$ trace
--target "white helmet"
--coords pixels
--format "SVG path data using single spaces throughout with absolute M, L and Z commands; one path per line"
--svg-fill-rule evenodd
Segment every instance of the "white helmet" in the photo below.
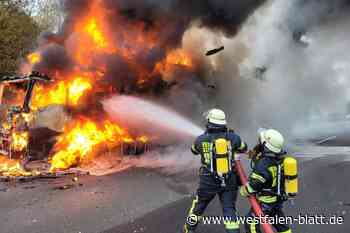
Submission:
M 223 111 L 219 109 L 211 109 L 207 114 L 206 118 L 208 121 L 208 122 L 219 125 L 225 125 L 227 124 L 226 120 L 226 116 L 224 112 L 225 111 Z
M 262 144 L 265 143 L 265 146 L 271 151 L 275 153 L 281 153 L 283 150 L 284 142 L 284 138 L 281 133 L 276 130 L 272 129 L 261 129 L 258 131 L 259 137 L 259 139 Z

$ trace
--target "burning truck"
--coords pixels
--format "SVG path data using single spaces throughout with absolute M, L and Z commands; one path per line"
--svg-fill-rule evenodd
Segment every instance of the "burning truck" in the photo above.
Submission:
M 33 72 L 27 76 L 6 76 L 1 78 L 0 83 L 0 103 L 1 105 L 5 86 L 7 85 L 20 84 L 24 83 L 25 89 L 25 94 L 22 106 L 12 106 L 8 107 L 5 121 L 2 122 L 0 129 L 1 163 L 0 172 L 10 175 L 30 175 L 32 174 L 23 170 L 18 161 L 14 163 L 14 159 L 23 161 L 24 163 L 30 160 L 29 141 L 30 122 L 32 121 L 32 117 L 30 105 L 30 102 L 35 84 L 39 81 L 50 81 L 50 78 L 37 72 Z M 9 157 L 7 162 L 4 156 Z
M 185 47 L 183 43 L 184 35 L 194 24 L 198 27 L 205 27 L 229 37 L 237 33 L 241 25 L 254 10 L 265 1 L 251 1 L 226 3 L 215 1 L 193 1 L 190 5 L 188 1 L 177 0 L 169 1 L 148 1 L 66 0 L 62 1 L 66 15 L 63 25 L 57 33 L 45 33 L 39 38 L 37 48 L 23 61 L 19 71 L 24 74 L 29 73 L 35 70 L 48 75 L 53 81 L 45 83 L 39 83 L 34 87 L 30 106 L 34 120 L 32 129 L 36 129 L 37 140 L 31 141 L 31 137 L 26 138 L 31 150 L 43 154 L 39 157 L 49 158 L 51 172 L 70 169 L 93 161 L 98 156 L 111 152 L 119 155 L 130 153 L 141 153 L 148 144 L 157 143 L 157 135 L 150 134 L 141 127 L 132 127 L 110 116 L 105 110 L 102 102 L 116 96 L 129 95 L 153 100 L 167 106 L 171 106 L 183 115 L 192 116 L 194 112 L 201 113 L 208 109 L 203 104 L 215 90 L 208 80 L 208 65 L 195 45 Z M 12 88 L 10 92 L 4 94 L 4 100 L 12 104 L 19 100 L 24 88 Z M 0 160 L 1 173 L 9 169 L 7 160 Z M 44 140 L 50 140 L 49 146 Z
M 11 132 L 16 130 L 17 134 L 10 135 L 7 142 L 6 126 L 7 122 L 3 122 L 2 140 L 1 146 L 11 148 L 1 150 L 0 171 L 1 175 L 33 175 L 22 169 L 23 161 L 37 160 L 35 151 L 43 153 L 39 159 L 48 158 L 50 165 L 50 172 L 60 171 L 76 167 L 93 160 L 96 156 L 112 151 L 117 154 L 139 154 L 144 152 L 147 148 L 152 135 L 144 135 L 141 129 L 129 129 L 111 119 L 105 112 L 100 101 L 115 95 L 127 94 L 155 96 L 164 91 L 171 88 L 176 82 L 174 74 L 186 76 L 193 75 L 196 71 L 196 62 L 190 53 L 162 39 L 159 35 L 162 31 L 161 22 L 154 24 L 148 24 L 138 19 L 130 20 L 129 12 L 111 12 L 102 1 L 95 0 L 88 3 L 79 15 L 72 11 L 70 26 L 66 24 L 65 33 L 58 35 L 46 35 L 37 50 L 30 54 L 21 66 L 21 73 L 29 73 L 36 69 L 48 75 L 53 79 L 46 83 L 42 82 L 30 86 L 25 92 L 22 85 L 12 85 L 9 91 L 5 91 L 3 102 L 8 102 L 10 106 L 18 104 L 22 96 L 26 94 L 24 108 L 12 108 L 8 114 L 12 121 L 13 114 L 16 114 L 16 119 L 27 117 L 28 119 L 22 120 L 25 124 L 25 129 L 17 131 L 14 127 L 15 123 L 11 122 L 9 128 Z M 21 81 L 28 79 L 30 84 L 34 75 L 24 76 Z M 37 135 L 33 137 L 29 137 L 29 132 Z M 73 7 L 75 3 L 71 1 L 68 5 Z M 34 125 L 30 130 L 29 123 Z M 18 156 L 13 156 L 15 150 Z M 20 146 L 18 150 L 12 149 Z
M 40 123 L 35 124 L 35 118 L 38 118 L 39 123 L 43 120 L 39 110 L 35 107 L 30 106 L 31 100 L 33 95 L 33 91 L 37 82 L 50 82 L 51 80 L 48 76 L 33 71 L 30 75 L 22 76 L 5 76 L 0 79 L 0 103 L 2 104 L 3 95 L 6 87 L 16 88 L 12 85 L 17 85 L 25 87 L 24 98 L 22 106 L 14 105 L 7 106 L 7 112 L 0 128 L 0 145 L 1 161 L 0 174 L 7 176 L 29 176 L 41 174 L 38 171 L 32 172 L 26 166 L 29 162 L 49 157 L 49 161 L 51 165 L 49 172 L 54 172 L 57 170 L 65 170 L 78 165 L 91 156 L 92 150 L 105 151 L 115 151 L 118 146 L 121 155 L 130 154 L 139 154 L 145 152 L 147 148 L 148 138 L 145 136 L 138 137 L 135 141 L 127 132 L 117 125 L 107 120 L 100 125 L 89 119 L 81 116 L 76 125 L 65 132 L 56 131 L 47 127 L 40 127 Z M 64 104 L 64 113 L 68 115 L 75 108 L 70 108 Z M 69 147 L 69 149 L 63 150 L 58 149 L 51 158 L 51 150 L 61 147 Z M 59 114 L 55 112 L 49 117 L 59 118 Z M 19 99 L 16 94 L 15 102 L 18 104 Z M 56 120 L 53 124 L 59 124 Z M 101 148 L 97 149 L 102 142 Z M 52 148 L 54 144 L 57 148 Z M 42 157 L 38 153 L 44 154 Z M 72 94 L 68 91 L 67 95 Z M 46 108 L 44 111 L 49 112 Z
M 25 86 L 23 106 L 13 105 L 8 106 L 6 115 L 0 129 L 1 163 L 0 172 L 2 175 L 15 176 L 31 176 L 40 173 L 28 171 L 26 168 L 27 163 L 34 160 L 43 159 L 49 156 L 54 145 L 65 147 L 69 142 L 69 150 L 58 150 L 53 157 L 48 157 L 51 164 L 50 172 L 54 172 L 57 170 L 65 170 L 78 165 L 88 157 L 93 147 L 103 143 L 103 148 L 97 150 L 101 153 L 102 150 L 113 151 L 117 146 L 121 155 L 134 154 L 139 154 L 145 152 L 147 148 L 148 138 L 144 136 L 139 137 L 135 140 L 118 125 L 106 120 L 99 126 L 95 122 L 81 116 L 78 121 L 79 123 L 65 133 L 48 128 L 40 127 L 40 124 L 35 124 L 35 118 L 39 118 L 39 123 L 44 119 L 40 114 L 40 110 L 30 105 L 35 85 L 38 81 L 43 82 L 49 82 L 52 80 L 47 76 L 33 71 L 30 75 L 24 76 L 5 76 L 0 79 L 0 99 L 1 105 L 6 86 L 15 88 L 13 85 Z M 64 113 L 68 115 L 70 110 L 67 105 L 62 105 L 66 108 L 63 109 Z M 59 118 L 59 114 L 55 113 L 49 117 Z M 18 103 L 17 95 L 14 101 Z M 42 156 L 38 155 L 40 152 L 45 154 Z M 53 124 L 58 124 L 56 120 Z M 67 95 L 71 94 L 68 91 Z M 44 111 L 48 112 L 46 108 Z M 64 136 L 59 135 L 64 134 Z

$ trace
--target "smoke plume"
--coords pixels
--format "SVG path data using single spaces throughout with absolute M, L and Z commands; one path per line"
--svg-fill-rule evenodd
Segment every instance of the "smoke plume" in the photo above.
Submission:
M 193 1 L 177 0 L 148 0 L 144 1 L 132 0 L 120 0 L 116 1 L 108 0 L 62 0 L 67 17 L 59 33 L 55 34 L 44 34 L 40 41 L 40 48 L 43 58 L 41 62 L 35 65 L 33 69 L 54 75 L 59 71 L 60 75 L 72 73 L 76 69 L 87 71 L 103 71 L 103 85 L 111 85 L 114 93 L 140 95 L 162 98 L 163 102 L 171 105 L 179 111 L 190 116 L 205 111 L 207 107 L 205 103 L 210 93 L 204 78 L 206 70 L 203 66 L 202 55 L 189 48 L 187 52 L 199 55 L 191 56 L 196 68 L 190 69 L 185 69 L 176 63 L 177 67 L 169 68 L 158 64 L 173 57 L 168 53 L 183 47 L 183 40 L 185 32 L 192 27 L 207 28 L 211 31 L 226 37 L 232 37 L 236 35 L 245 21 L 264 1 L 260 0 L 239 1 L 209 0 L 204 1 L 200 0 Z M 92 36 L 95 41 L 100 43 L 99 49 L 94 50 L 94 46 L 87 43 L 81 31 L 89 31 L 94 30 L 98 27 L 99 31 Z M 186 98 L 189 102 L 185 105 L 177 100 Z M 84 52 L 78 47 L 85 43 Z M 108 40 L 104 40 L 100 34 L 101 31 Z M 84 22 L 88 22 L 92 21 L 86 28 Z M 172 56 L 181 56 L 175 52 Z M 99 97 L 93 95 L 94 100 Z
M 202 118 L 201 113 L 212 107 L 222 107 L 227 113 L 230 127 L 235 129 L 251 142 L 255 142 L 255 130 L 260 127 L 275 127 L 290 137 L 302 134 L 314 117 L 328 116 L 334 113 L 345 114 L 350 99 L 348 75 L 350 71 L 349 55 L 347 53 L 349 34 L 347 28 L 349 17 L 349 2 L 344 0 L 329 1 L 325 0 L 272 0 L 268 1 L 250 0 L 231 1 L 217 0 L 195 0 L 191 1 L 179 0 L 65 0 L 64 4 L 67 16 L 61 30 L 56 34 L 46 34 L 41 38 L 39 51 L 42 57 L 41 61 L 32 68 L 49 74 L 54 77 L 56 82 L 78 76 L 80 81 L 87 76 L 92 83 L 85 84 L 85 89 L 90 90 L 88 96 L 84 96 L 84 104 L 80 104 L 73 111 L 85 116 L 98 118 L 104 110 L 100 102 L 116 95 L 133 95 L 160 103 L 196 121 Z M 211 57 L 204 57 L 206 50 L 218 47 L 225 45 L 225 51 Z
M 243 26 L 241 31 L 232 39 L 211 35 L 213 45 L 220 43 L 229 49 L 223 54 L 213 59 L 212 63 L 216 65 L 217 69 L 211 76 L 216 79 L 218 88 L 217 97 L 217 104 L 229 112 L 231 125 L 253 141 L 255 136 L 256 129 L 260 127 L 273 127 L 282 130 L 284 134 L 290 137 L 300 136 L 309 126 L 318 124 L 317 120 L 311 121 L 316 117 L 328 116 L 332 114 L 345 114 L 348 106 L 349 96 L 349 82 L 347 78 L 349 71 L 349 56 L 346 52 L 348 45 L 346 41 L 349 35 L 347 28 L 349 17 L 349 6 L 348 1 L 299 1 L 278 0 L 270 1 L 254 13 Z M 198 34 L 209 34 L 205 31 L 198 32 L 196 28 L 194 33 L 198 40 Z

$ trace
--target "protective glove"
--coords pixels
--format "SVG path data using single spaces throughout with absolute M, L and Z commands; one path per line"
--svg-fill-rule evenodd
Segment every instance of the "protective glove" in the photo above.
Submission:
M 252 159 L 256 157 L 257 156 L 257 152 L 254 150 L 250 150 L 249 149 L 248 154 L 249 159 Z
M 241 196 L 246 197 L 250 196 L 249 195 L 248 191 L 245 185 L 244 185 L 240 187 L 240 192 Z

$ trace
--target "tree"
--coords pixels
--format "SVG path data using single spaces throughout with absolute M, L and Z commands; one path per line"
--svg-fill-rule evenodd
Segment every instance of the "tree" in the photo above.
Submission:
M 30 6 L 30 1 L 24 0 L 2 0 L 0 3 L 0 74 L 9 73 L 14 73 L 17 71 L 20 59 L 26 56 L 34 46 L 38 36 L 40 33 L 40 28 L 30 15 L 25 11 L 25 7 Z
M 35 8 L 35 11 L 32 11 L 32 16 L 38 24 L 43 31 L 49 31 L 54 32 L 59 30 L 62 24 L 65 17 L 65 15 L 63 9 L 62 0 L 34 0 L 36 1 L 32 1 L 32 5 L 31 6 Z

